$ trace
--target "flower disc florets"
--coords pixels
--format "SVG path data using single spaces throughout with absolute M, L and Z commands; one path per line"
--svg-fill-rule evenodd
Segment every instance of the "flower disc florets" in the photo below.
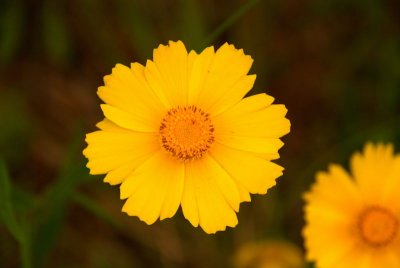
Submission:
M 201 158 L 209 149 L 215 140 L 214 135 L 214 127 L 210 119 L 209 114 L 194 106 L 190 106 L 186 107 L 179 107 L 169 110 L 166 115 L 162 120 L 159 130 L 162 147 L 175 158 L 184 161 L 188 161 Z
M 360 216 L 358 225 L 361 237 L 368 245 L 375 247 L 380 247 L 386 245 L 392 241 L 396 234 L 398 229 L 398 224 L 397 219 L 392 212 L 385 208 L 377 206 L 373 206 L 366 209 Z

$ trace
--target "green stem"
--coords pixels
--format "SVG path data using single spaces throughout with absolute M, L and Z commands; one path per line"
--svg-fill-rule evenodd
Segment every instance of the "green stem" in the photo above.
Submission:
M 220 35 L 234 23 L 243 15 L 252 8 L 255 4 L 259 2 L 261 0 L 249 0 L 244 4 L 237 10 L 224 21 L 211 33 L 207 36 L 202 44 L 202 48 L 206 47 L 207 46 L 211 43 Z
M 24 268 L 30 268 L 32 267 L 30 245 L 30 241 L 29 241 L 26 236 L 23 242 L 21 240 L 20 245 L 21 256 L 22 266 Z

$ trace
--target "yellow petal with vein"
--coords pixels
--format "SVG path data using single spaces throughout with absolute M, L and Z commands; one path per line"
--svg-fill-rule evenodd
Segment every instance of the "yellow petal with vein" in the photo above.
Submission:
M 114 177 L 110 183 L 115 184 L 120 183 L 128 174 L 130 169 L 132 170 L 138 166 L 153 153 L 159 149 L 159 144 L 156 134 L 139 133 L 121 129 L 121 131 L 108 131 L 102 130 L 93 132 L 86 135 L 86 142 L 89 144 L 83 153 L 89 160 L 87 166 L 90 170 L 92 174 L 103 174 L 119 168 L 124 165 L 128 165 L 131 167 L 124 169 L 128 171 L 120 173 L 121 177 L 116 179 L 112 174 L 110 177 Z
M 208 71 L 200 81 L 204 81 L 201 85 L 201 90 L 199 91 L 199 95 L 196 102 L 207 111 L 214 106 L 215 112 L 220 112 L 228 108 L 235 103 L 239 102 L 249 88 L 244 89 L 240 87 L 235 88 L 236 84 L 241 82 L 246 76 L 249 71 L 253 61 L 251 57 L 243 53 L 243 50 L 238 50 L 232 45 L 225 43 L 216 51 L 208 68 Z M 218 110 L 214 105 L 219 102 Z M 227 97 L 231 95 L 236 97 L 234 98 Z
M 220 134 L 225 135 L 234 135 L 252 137 L 277 138 L 281 137 L 290 131 L 290 122 L 285 117 L 287 110 L 284 105 L 271 105 L 266 108 L 255 112 L 249 113 L 239 114 L 235 111 L 235 107 L 218 116 L 213 119 L 216 131 Z
M 134 115 L 130 113 L 124 111 L 116 107 L 102 103 L 101 108 L 106 118 L 122 128 L 126 128 L 134 131 L 145 132 L 150 132 L 154 133 L 157 132 L 162 118 L 152 118 L 151 121 L 146 119 L 147 115 L 146 114 Z
M 165 113 L 166 109 L 161 102 L 148 85 L 147 81 L 144 80 L 144 74 L 142 68 L 129 68 L 118 63 L 115 68 L 113 68 L 112 74 L 104 77 L 105 86 L 98 87 L 98 96 L 107 104 L 130 115 L 132 121 L 136 122 L 141 125 L 146 125 L 147 127 L 154 128 L 158 125 L 161 118 Z
M 168 108 L 187 105 L 188 79 L 188 54 L 184 45 L 181 41 L 175 42 L 170 41 L 168 46 L 160 45 L 153 53 L 153 61 L 147 61 L 145 69 L 145 74 L 146 78 L 154 92 L 155 92 Z
M 234 178 L 251 193 L 265 194 L 267 190 L 275 185 L 275 181 L 282 173 L 283 168 L 274 163 L 249 153 L 233 149 L 218 143 L 215 143 L 211 149 L 210 152 L 214 159 Z
M 221 191 L 217 178 L 204 171 L 208 167 L 212 171 L 215 167 L 217 169 L 214 164 L 206 163 L 200 160 L 187 163 L 185 166 L 185 188 L 182 198 L 182 208 L 185 218 L 189 220 L 194 226 L 200 225 L 206 233 L 214 233 L 218 231 L 225 230 L 227 226 L 233 227 L 237 225 L 237 219 L 236 214 L 223 192 Z M 213 171 L 215 175 L 221 174 L 221 171 Z M 190 189 L 189 192 L 185 189 Z
M 184 177 L 184 168 L 183 164 L 173 160 L 164 151 L 160 151 L 142 165 L 122 183 L 120 188 L 121 192 L 121 198 L 128 198 L 122 210 L 131 216 L 138 216 L 140 219 L 148 224 L 154 223 L 158 218 L 162 219 L 172 217 L 176 212 L 179 206 L 182 196 Z

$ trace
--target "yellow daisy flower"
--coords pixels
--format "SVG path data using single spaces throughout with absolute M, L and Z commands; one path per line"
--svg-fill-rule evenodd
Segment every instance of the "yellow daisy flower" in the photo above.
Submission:
M 351 268 L 374 268 L 378 267 L 391 268 L 400 268 L 400 154 L 393 154 L 393 145 L 379 145 L 367 144 L 362 154 L 356 152 L 351 159 L 351 173 L 349 174 L 341 167 L 337 165 L 331 165 L 328 172 L 321 172 L 317 174 L 317 181 L 312 188 L 305 196 L 306 203 L 305 212 L 306 225 L 303 231 L 308 260 L 315 261 L 318 268 L 332 267 Z
M 236 213 L 241 202 L 250 200 L 250 193 L 265 194 L 275 183 L 276 178 L 281 175 L 283 169 L 270 161 L 279 158 L 278 150 L 283 144 L 279 138 L 289 132 L 290 124 L 285 117 L 287 110 L 283 105 L 272 105 L 273 98 L 263 93 L 242 99 L 253 86 L 256 76 L 247 74 L 253 62 L 252 58 L 231 45 L 225 44 L 216 51 L 211 46 L 198 54 L 192 50 L 188 53 L 183 43 L 179 41 L 160 46 L 153 52 L 153 61 L 148 60 L 145 66 L 134 62 L 130 68 L 119 64 L 113 69 L 112 74 L 104 77 L 105 86 L 99 87 L 98 94 L 105 103 L 101 107 L 106 118 L 97 125 L 100 130 L 86 135 L 88 145 L 83 154 L 89 159 L 87 166 L 92 174 L 106 174 L 104 181 L 113 185 L 120 184 L 120 198 L 126 200 L 122 210 L 132 216 L 137 216 L 149 225 L 159 219 L 171 218 L 181 205 L 184 217 L 195 227 L 199 225 L 208 233 L 224 230 L 227 226 L 234 227 L 237 223 Z

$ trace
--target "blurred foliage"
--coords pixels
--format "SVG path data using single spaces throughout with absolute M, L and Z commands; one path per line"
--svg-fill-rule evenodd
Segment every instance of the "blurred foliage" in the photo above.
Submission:
M 29 144 L 33 127 L 30 121 L 26 108 L 26 102 L 25 97 L 22 93 L 18 93 L 12 90 L 5 92 L 1 95 L 0 104 L 0 124 L 2 126 L 0 133 L 0 151 L 2 156 L 7 159 L 13 164 L 21 164 L 24 152 L 28 149 Z
M 15 214 L 11 197 L 11 192 L 12 190 L 9 176 L 4 163 L 1 159 L 0 161 L 0 219 L 17 242 L 19 243 L 21 259 L 21 266 L 26 267 L 31 267 L 30 244 L 29 228 L 26 221 L 18 221 Z
M 227 1 L 171 0 L 166 1 L 124 0 L 58 0 L 17 0 L 0 2 L 0 159 L 0 217 L 0 262 L 3 267 L 173 267 L 231 267 L 234 254 L 244 243 L 270 239 L 288 240 L 301 247 L 300 231 L 303 225 L 301 195 L 313 181 L 315 171 L 326 168 L 331 161 L 345 164 L 351 153 L 369 140 L 392 142 L 400 152 L 400 26 L 400 1 L 388 0 L 288 0 L 243 0 Z M 103 184 L 99 176 L 89 176 L 81 151 L 84 146 L 82 133 L 94 130 L 94 124 L 102 118 L 95 89 L 102 84 L 102 79 L 116 63 L 145 62 L 158 44 L 177 39 L 183 40 L 189 49 L 200 50 L 213 43 L 216 47 L 225 42 L 233 43 L 256 59 L 251 72 L 258 75 L 252 94 L 266 91 L 288 107 L 292 130 L 285 139 L 279 162 L 285 167 L 285 173 L 267 196 L 253 196 L 252 203 L 241 205 L 238 227 L 209 237 L 185 221 L 180 211 L 176 217 L 149 226 L 120 212 L 122 204 L 117 189 Z M 83 122 L 83 131 L 75 128 Z
M 46 55 L 53 64 L 60 65 L 66 64 L 71 56 L 71 46 L 72 46 L 67 27 L 66 22 L 62 15 L 62 11 L 60 6 L 56 2 L 52 1 L 45 1 L 43 4 L 41 18 L 41 34 L 43 38 L 44 48 Z
M 23 9 L 19 1 L 15 1 L 14 4 L 10 4 L 10 2 L 2 1 L 0 4 L 0 31 L 1 35 L 0 50 L 0 62 L 4 64 L 5 63 L 9 63 L 15 55 L 17 50 L 20 48 L 20 44 L 22 31 L 23 17 Z

